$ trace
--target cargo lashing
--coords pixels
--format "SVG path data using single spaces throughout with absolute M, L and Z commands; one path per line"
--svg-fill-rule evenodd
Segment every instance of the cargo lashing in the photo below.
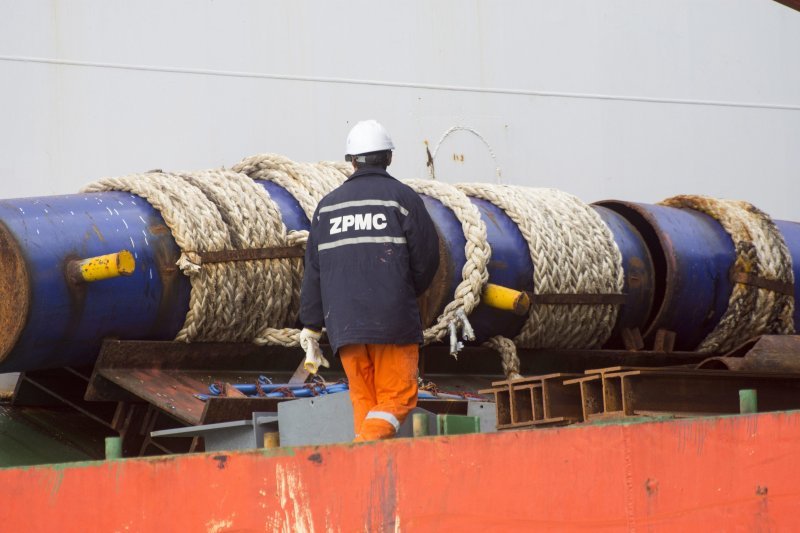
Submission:
M 86 193 L 48 199 L 46 215 L 41 199 L 10 199 L 0 213 L 4 235 L 17 247 L 18 262 L 31 271 L 15 276 L 27 286 L 13 302 L 18 317 L 0 344 L 3 371 L 91 364 L 103 337 L 171 339 L 179 333 L 191 302 L 190 281 L 173 267 L 178 254 L 199 249 L 198 263 L 223 270 L 240 261 L 299 264 L 301 246 L 288 240 L 289 232 L 304 233 L 317 200 L 343 180 L 349 171 L 340 164 L 299 165 L 277 155 L 251 157 L 230 171 L 206 171 L 195 173 L 147 173 L 139 178 L 148 183 L 190 184 L 191 194 L 212 212 L 224 210 L 223 218 L 239 217 L 236 225 L 202 220 L 206 210 L 186 210 L 187 219 L 198 223 L 195 233 L 204 234 L 213 227 L 228 241 L 205 248 L 200 241 L 175 243 L 185 237 L 169 224 L 163 196 L 166 190 L 153 187 L 151 199 L 115 190 L 127 187 L 125 178 L 110 178 Z M 622 345 L 625 333 L 639 329 L 649 344 L 660 329 L 676 332 L 677 350 L 693 349 L 706 332 L 699 327 L 712 327 L 725 308 L 718 304 L 710 321 L 708 308 L 690 310 L 684 301 L 663 293 L 655 304 L 669 309 L 670 316 L 651 309 L 653 288 L 670 287 L 682 271 L 667 280 L 651 267 L 649 252 L 665 251 L 663 242 L 650 239 L 644 247 L 646 228 L 629 223 L 638 219 L 620 208 L 627 218 L 602 206 L 590 207 L 564 192 L 487 184 L 451 186 L 423 181 L 414 183 L 442 236 L 442 256 L 451 263 L 441 280 L 441 298 L 430 306 L 435 317 L 446 307 L 453 314 L 441 323 L 441 337 L 454 354 L 472 337 L 481 344 L 499 334 L 525 348 L 600 348 L 606 339 Z M 128 278 L 88 284 L 52 283 L 52 256 L 62 259 L 61 270 L 75 249 L 86 249 L 85 258 L 127 248 L 136 256 L 136 270 Z M 226 312 L 213 309 L 203 324 L 229 337 L 233 322 L 253 316 L 265 307 L 251 302 L 266 295 L 280 301 L 291 293 L 272 284 L 270 290 L 249 290 L 250 297 L 235 299 L 240 290 L 225 281 L 218 296 L 213 291 L 195 299 L 210 307 L 229 308 L 227 299 L 249 307 Z M 594 266 L 609 262 L 618 247 L 625 270 L 595 268 L 599 281 L 610 285 L 597 290 L 598 294 L 625 295 L 593 302 L 574 300 L 558 305 L 551 299 L 595 290 L 577 285 L 573 288 L 553 282 L 572 276 L 584 282 L 589 269 L 575 268 L 587 261 L 593 240 L 581 241 L 590 226 L 601 233 L 605 251 L 590 261 Z M 281 237 L 275 246 L 248 240 L 248 234 L 263 224 L 253 224 L 248 210 L 239 209 L 236 195 L 228 197 L 214 186 L 231 181 L 243 190 L 271 198 L 274 216 L 262 218 L 269 231 Z M 493 284 L 534 295 L 534 309 L 527 317 L 497 311 L 486 293 Z M 717 222 L 687 208 L 653 206 L 670 216 L 703 221 L 722 246 L 730 240 Z M 788 296 L 792 289 L 787 279 L 759 271 L 757 276 L 743 282 Z M 296 302 L 290 302 L 268 326 L 295 325 Z M 792 252 L 800 248 L 793 223 L 778 224 Z M 235 341 L 245 343 L 264 321 L 253 319 Z M 703 316 L 679 331 L 674 319 L 690 312 Z M 686 240 L 680 225 L 661 228 L 662 233 L 676 241 Z M 65 219 L 65 225 L 54 224 L 39 235 L 35 220 Z M 562 317 L 585 311 L 590 321 L 562 321 Z M 293 343 L 292 336 L 267 336 L 263 341 Z M 466 277 L 469 291 L 459 292 L 460 301 L 451 300 Z M 639 346 L 638 336 L 629 334 L 625 346 Z M 185 196 L 170 188 L 174 202 L 184 202 Z M 709 277 L 721 281 L 716 263 Z M 299 267 L 290 286 L 296 294 Z M 560 322 L 545 321 L 560 313 Z M 623 277 L 626 286 L 613 288 Z M 265 249 L 292 251 L 286 255 Z M 665 352 L 672 342 L 665 335 Z M 762 280 L 780 282 L 766 287 Z M 193 331 L 180 340 L 193 340 Z M 266 261 L 270 256 L 287 261 Z M 68 309 L 60 316 L 54 309 Z
M 449 322 L 448 326 L 450 343 L 450 355 L 457 358 L 458 353 L 463 349 L 464 345 L 458 338 L 457 328 L 460 326 L 462 330 L 462 339 L 468 341 L 475 341 L 475 334 L 463 308 L 456 311 L 456 320 Z

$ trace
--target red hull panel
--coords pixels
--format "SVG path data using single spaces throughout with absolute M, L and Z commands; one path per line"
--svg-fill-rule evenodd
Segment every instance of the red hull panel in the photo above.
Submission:
M 797 458 L 800 440 L 800 412 L 620 425 L 613 425 L 400 440 L 375 444 L 299 448 L 268 452 L 188 455 L 0 470 L 0 522 L 3 531 L 383 531 L 529 531 L 533 529 L 584 530 L 754 530 L 787 529 L 800 526 L 800 469 Z

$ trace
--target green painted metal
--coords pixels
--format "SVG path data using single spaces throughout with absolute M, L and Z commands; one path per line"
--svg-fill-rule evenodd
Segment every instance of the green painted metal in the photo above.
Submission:
M 754 389 L 743 389 L 739 390 L 740 410 L 740 414 L 753 414 L 758 412 L 757 403 L 757 391 Z
M 13 408 L 0 404 L 0 467 L 10 467 L 92 460 L 97 458 L 90 453 L 92 442 L 87 442 L 87 438 L 78 427 L 73 434 L 68 434 L 57 426 L 56 418 L 64 418 L 64 413 L 46 409 L 29 409 Z
M 105 459 L 118 459 L 122 458 L 122 439 L 119 437 L 105 437 Z
M 480 433 L 480 418 L 476 416 L 452 415 L 448 414 L 446 415 L 437 415 L 437 426 L 439 435 L 456 435 L 463 434 Z

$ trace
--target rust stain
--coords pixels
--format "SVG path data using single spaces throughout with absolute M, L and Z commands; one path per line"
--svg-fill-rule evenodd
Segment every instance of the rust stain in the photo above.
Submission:
M 62 272 L 67 281 L 66 286 L 69 296 L 69 304 L 70 308 L 68 313 L 69 319 L 66 324 L 63 335 L 64 340 L 71 340 L 78 330 L 82 320 L 86 303 L 87 289 L 87 285 L 83 283 L 74 283 L 70 282 L 70 264 L 74 262 L 78 262 L 82 259 L 78 254 L 73 253 L 66 256 L 62 265 Z
M 481 213 L 487 217 L 497 228 L 501 228 L 500 227 L 497 221 L 495 213 L 491 211 L 487 210 L 481 209 Z
M 105 242 L 105 239 L 100 230 L 95 224 L 92 224 L 92 229 L 95 234 L 101 242 Z
M 314 453 L 308 456 L 308 460 L 314 463 L 318 464 L 322 464 L 323 460 L 321 454 L 319 453 Z
M 464 162 L 465 159 L 464 154 L 460 154 L 454 153 L 452 157 L 454 161 L 459 162 Z
M 169 229 L 166 225 L 162 224 L 153 224 L 148 227 L 148 229 L 152 235 L 165 235 L 171 233 Z
M 506 270 L 508 269 L 508 265 L 506 262 L 497 260 L 490 260 L 490 261 L 487 266 L 492 269 L 502 270 Z
M 7 355 L 13 350 L 27 322 L 32 296 L 30 277 L 24 255 L 17 241 L 4 224 L 0 221 L 0 295 L 4 300 L 5 305 L 0 308 L 0 361 L 4 360 Z
M 214 460 L 218 462 L 217 468 L 221 469 L 225 469 L 227 462 L 229 457 L 226 455 L 216 455 L 212 457 Z
M 430 149 L 428 145 L 428 141 L 426 139 L 425 143 L 426 149 L 426 166 L 432 169 L 434 167 L 434 163 L 432 153 L 431 155 Z
M 368 510 L 364 527 L 366 531 L 381 531 L 396 530 L 397 512 L 397 490 L 395 458 L 389 457 L 386 462 L 376 461 L 370 488 Z

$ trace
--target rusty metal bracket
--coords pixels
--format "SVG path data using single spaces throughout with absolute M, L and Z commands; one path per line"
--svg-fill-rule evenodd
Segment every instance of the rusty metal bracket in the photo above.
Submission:
M 800 335 L 763 335 L 747 342 L 722 357 L 712 357 L 703 361 L 698 365 L 698 369 L 721 369 L 762 372 L 800 373 Z
M 579 374 L 556 373 L 544 375 L 492 382 L 492 389 L 480 390 L 480 394 L 494 394 L 498 430 L 528 427 L 550 427 L 570 424 L 581 420 L 582 416 L 579 391 L 573 387 L 565 387 L 563 383 L 566 379 L 575 378 Z
M 305 252 L 301 246 L 287 246 L 283 247 L 257 248 L 249 249 L 196 252 L 203 263 L 213 263 L 273 259 L 296 258 L 300 258 L 304 256 Z
M 794 296 L 794 284 L 777 280 L 769 279 L 755 275 L 755 274 L 738 271 L 733 271 L 730 275 L 730 280 L 734 283 L 739 283 L 789 296 Z
M 673 351 L 677 334 L 673 331 L 661 328 L 656 331 L 654 340 L 653 351 L 664 353 L 669 353 Z
M 621 330 L 621 335 L 625 349 L 629 351 L 638 351 L 644 349 L 644 341 L 639 328 L 625 328 Z
M 541 305 L 623 305 L 626 300 L 626 294 L 613 294 L 609 293 L 605 294 L 569 293 L 549 293 L 537 294 L 526 290 L 532 305 L 542 304 Z
M 767 373 L 709 370 L 696 370 L 685 368 L 639 369 L 627 369 L 623 367 L 597 370 L 582 377 L 565 381 L 564 386 L 579 385 L 583 406 L 584 420 L 644 415 L 692 416 L 712 414 L 734 414 L 739 412 L 739 402 L 738 391 L 744 389 L 757 389 L 759 396 L 759 408 L 764 411 L 795 409 L 800 407 L 800 374 Z
M 205 403 L 194 395 L 206 391 L 210 382 L 253 383 L 268 369 L 270 376 L 279 380 L 288 379 L 300 358 L 296 351 L 267 346 L 258 346 L 247 343 L 187 343 L 156 341 L 121 341 L 108 339 L 104 342 L 84 396 L 88 401 L 135 401 L 148 403 L 169 416 L 185 424 L 192 425 L 221 422 L 245 418 L 253 411 L 273 411 L 279 399 L 263 398 L 212 398 Z

